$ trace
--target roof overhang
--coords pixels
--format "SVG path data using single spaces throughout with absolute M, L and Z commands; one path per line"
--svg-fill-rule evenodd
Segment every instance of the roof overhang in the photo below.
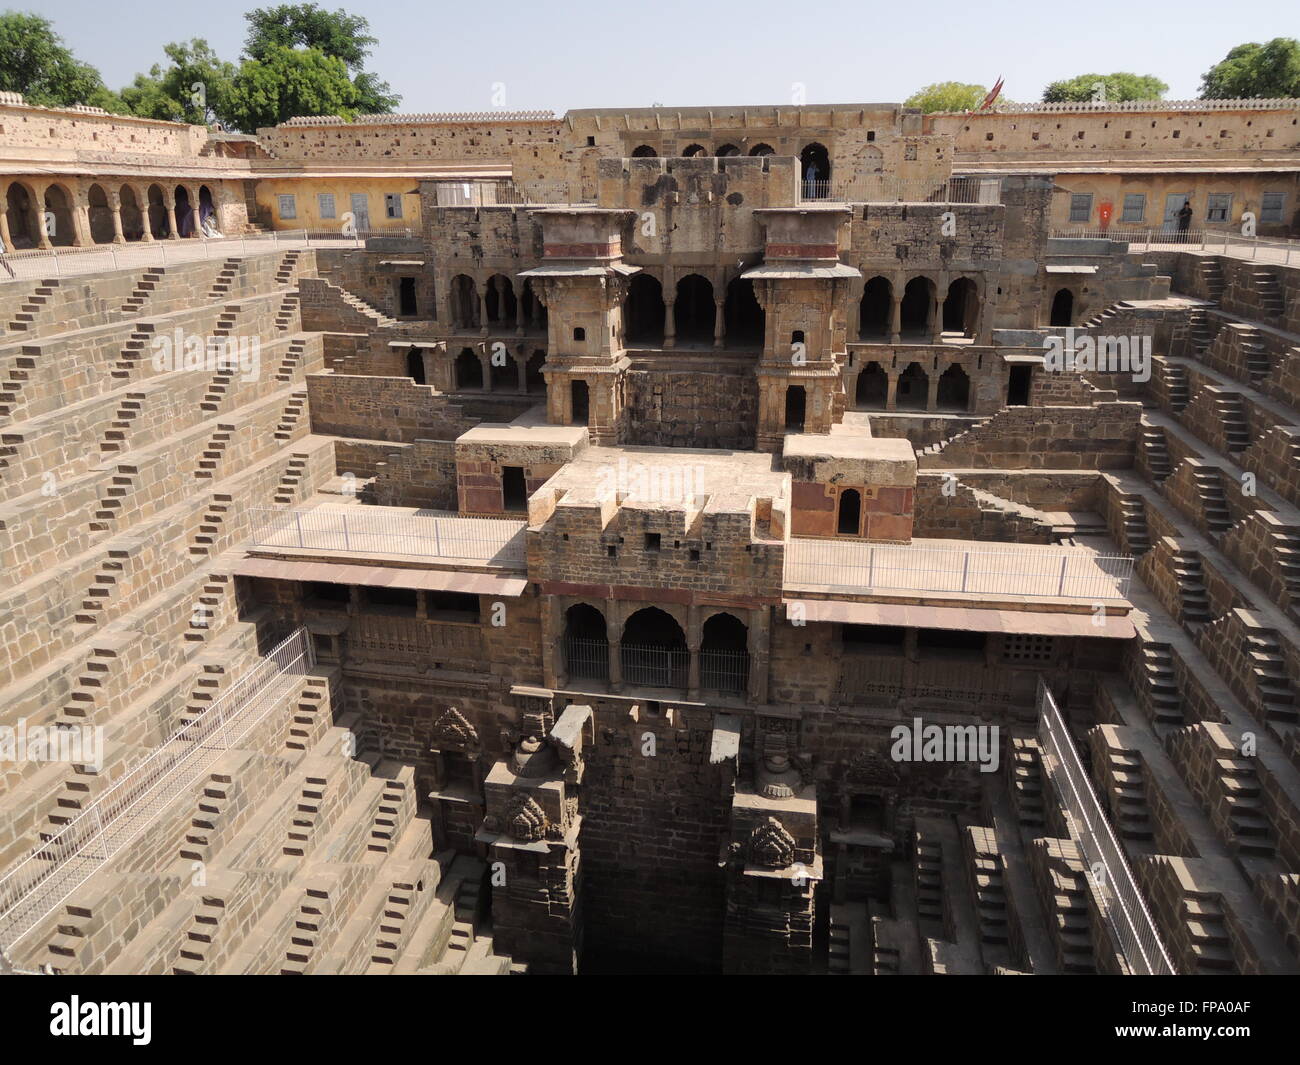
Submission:
M 523 578 L 435 569 L 360 565 L 325 562 L 246 557 L 235 563 L 232 572 L 240 576 L 282 580 L 304 581 L 489 595 L 515 598 L 523 594 L 528 582 Z
M 800 606 L 805 622 L 833 622 L 998 633 L 1089 638 L 1130 639 L 1137 633 L 1133 623 L 1127 616 L 1120 615 L 1050 611 L 1007 610 L 831 600 L 784 599 L 788 616 L 791 606 Z

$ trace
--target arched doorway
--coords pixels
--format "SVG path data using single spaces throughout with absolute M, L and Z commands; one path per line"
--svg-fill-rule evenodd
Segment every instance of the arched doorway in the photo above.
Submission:
M 476 283 L 469 275 L 459 274 L 453 277 L 450 288 L 451 311 L 454 329 L 474 329 L 479 327 L 479 303 Z
M 689 655 L 684 634 L 677 621 L 668 613 L 656 607 L 646 607 L 634 613 L 625 623 L 620 648 L 623 682 L 638 686 L 684 688 L 688 685 Z
M 44 197 L 45 221 L 49 240 L 52 245 L 58 247 L 73 246 L 76 242 L 76 232 L 72 209 L 72 197 L 62 186 L 57 184 L 47 187 Z
M 665 305 L 663 300 L 662 285 L 655 276 L 642 272 L 632 278 L 624 305 L 624 325 L 625 343 L 630 346 L 661 347 L 664 339 Z
M 1052 301 L 1050 321 L 1050 326 L 1068 326 L 1072 324 L 1074 297 L 1072 291 L 1067 288 L 1062 288 L 1055 293 Z
M 917 362 L 912 362 L 905 369 L 898 379 L 896 402 L 897 409 L 922 411 L 927 409 L 928 401 L 928 375 Z
M 838 535 L 856 536 L 860 534 L 862 503 L 860 491 L 849 487 L 840 492 L 838 499 L 837 530 Z
M 707 151 L 704 146 L 697 144 L 692 144 L 685 148 L 682 153 L 683 157 L 691 158 L 696 157 L 702 157 L 707 155 Z
M 173 236 L 167 211 L 165 194 L 161 186 L 154 184 L 148 187 L 147 194 L 147 215 L 151 234 L 157 239 Z
M 785 427 L 787 431 L 802 432 L 805 424 L 806 394 L 803 386 L 788 386 L 786 390 L 785 405 Z
M 475 390 L 481 390 L 484 384 L 483 377 L 482 364 L 475 352 L 469 348 L 464 348 L 457 357 L 453 366 L 455 386 L 458 391 Z
M 407 375 L 415 384 L 422 385 L 426 383 L 426 378 L 423 354 L 419 348 L 411 347 L 407 354 Z
M 724 144 L 717 149 L 715 155 L 721 158 L 739 156 L 741 153 L 739 147 L 733 144 Z
M 713 286 L 709 280 L 698 274 L 689 274 L 677 283 L 674 310 L 675 335 L 678 344 L 697 345 L 712 344 L 716 310 L 713 295 Z
M 193 237 L 196 232 L 195 223 L 188 190 L 183 186 L 177 185 L 174 191 L 175 201 L 175 214 L 179 235 L 183 238 Z
M 216 237 L 221 235 L 219 228 L 214 195 L 210 187 L 202 184 L 199 189 L 199 223 L 203 233 L 211 237 Z
M 527 331 L 545 331 L 547 319 L 546 307 L 537 297 L 533 289 L 531 279 L 526 279 L 522 293 L 523 309 Z
M 860 303 L 859 316 L 859 339 L 865 340 L 878 339 L 886 339 L 891 335 L 893 299 L 892 285 L 888 279 L 877 275 L 866 283 Z
M 821 143 L 813 142 L 803 148 L 800 153 L 801 173 L 805 199 L 824 199 L 829 197 L 830 192 L 831 166 L 827 149 Z
M 128 185 L 123 185 L 119 191 L 120 203 L 120 214 L 124 241 L 133 242 L 143 240 L 144 236 L 145 218 L 135 189 Z
M 589 426 L 589 390 L 587 382 L 583 380 L 573 380 L 570 385 L 570 399 L 571 413 L 570 424 L 577 426 Z
M 855 408 L 859 410 L 882 410 L 886 408 L 888 389 L 888 375 L 878 362 L 873 361 L 866 364 L 858 375 L 855 388 Z
M 489 356 L 489 377 L 492 391 L 509 392 L 517 391 L 519 387 L 519 375 L 518 364 L 514 357 L 509 354 L 498 349 Z
M 970 378 L 962 367 L 954 364 L 950 366 L 941 374 L 937 385 L 936 398 L 937 409 L 952 412 L 965 412 L 969 405 Z
M 656 150 L 650 146 L 646 145 L 638 145 L 631 153 L 631 158 L 655 158 L 659 155 Z
M 972 339 L 976 335 L 978 319 L 978 295 L 976 283 L 970 278 L 961 277 L 951 281 L 943 306 L 943 332 L 959 334 Z
M 929 279 L 922 277 L 915 277 L 907 282 L 901 305 L 901 332 L 906 337 L 931 339 L 931 315 L 933 304 L 933 284 Z
M 736 277 L 728 284 L 724 305 L 725 338 L 727 347 L 748 348 L 763 347 L 765 329 L 765 314 L 756 297 L 752 281 L 746 278 Z
M 91 241 L 96 244 L 112 243 L 114 236 L 113 216 L 106 192 L 102 186 L 96 183 L 91 185 L 87 191 L 88 215 Z
M 488 321 L 499 326 L 513 326 L 516 319 L 517 305 L 512 282 L 509 277 L 496 273 L 487 280 L 484 298 Z
M 593 606 L 584 603 L 573 605 L 566 611 L 564 641 L 566 670 L 569 677 L 602 680 L 607 680 L 609 673 L 609 652 L 606 620 L 602 612 Z
M 772 146 L 766 143 L 760 143 L 750 148 L 748 154 L 752 157 L 761 157 L 774 155 L 775 151 Z
M 34 209 L 34 199 L 31 192 L 21 183 L 14 181 L 8 187 L 6 194 L 7 215 L 11 241 L 15 249 L 35 248 L 39 243 L 39 231 L 37 227 Z
M 703 690 L 744 695 L 748 686 L 749 655 L 748 650 L 748 630 L 746 625 L 729 613 L 718 613 L 706 620 L 702 628 L 702 639 L 700 653 L 700 685 Z

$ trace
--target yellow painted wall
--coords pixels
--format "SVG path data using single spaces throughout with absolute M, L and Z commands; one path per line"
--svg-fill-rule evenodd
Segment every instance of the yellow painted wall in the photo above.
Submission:
M 367 193 L 370 231 L 399 230 L 409 229 L 418 232 L 420 225 L 420 203 L 417 178 L 409 176 L 398 178 L 338 178 L 326 176 L 289 178 L 273 177 L 258 178 L 256 188 L 256 200 L 259 210 L 259 221 L 277 229 L 342 230 L 345 213 L 351 211 L 351 198 L 354 193 Z M 386 216 L 385 194 L 401 194 L 402 219 L 391 219 Z M 278 196 L 291 193 L 295 198 L 296 218 L 281 218 Z M 319 195 L 331 193 L 334 197 L 335 218 L 321 218 Z

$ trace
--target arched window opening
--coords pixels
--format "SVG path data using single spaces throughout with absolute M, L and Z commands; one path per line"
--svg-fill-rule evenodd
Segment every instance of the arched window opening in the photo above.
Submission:
M 492 324 L 512 325 L 516 321 L 517 308 L 512 279 L 497 273 L 488 279 L 484 295 L 488 320 Z
M 948 334 L 957 334 L 964 337 L 972 338 L 976 335 L 978 315 L 978 296 L 976 284 L 971 278 L 958 278 L 951 282 L 943 306 L 943 333 Z
M 675 334 L 678 345 L 712 345 L 716 313 L 712 284 L 701 275 L 691 273 L 677 283 L 674 311 Z
M 729 612 L 712 615 L 703 625 L 700 655 L 700 683 L 703 690 L 742 695 L 747 689 L 749 665 L 748 640 L 748 628 Z
M 951 365 L 941 374 L 937 385 L 936 402 L 938 410 L 952 412 L 965 412 L 969 407 L 970 378 L 960 365 Z
M 112 213 L 105 190 L 99 184 L 92 184 L 87 192 L 88 213 L 91 239 L 96 244 L 112 243 L 114 236 L 114 229 Z
M 861 495 L 856 489 L 850 488 L 840 492 L 838 502 L 837 534 L 842 535 L 855 536 L 859 535 L 862 509 Z
M 546 382 L 542 371 L 545 363 L 545 353 L 537 349 L 528 359 L 525 368 L 526 391 L 530 394 L 545 393 L 546 389 Z
M 901 305 L 901 331 L 904 336 L 929 340 L 931 335 L 931 317 L 933 302 L 933 286 L 929 279 L 922 277 L 915 277 L 907 282 Z
M 706 148 L 699 144 L 692 144 L 683 150 L 682 155 L 687 158 L 707 156 Z
M 608 632 L 605 618 L 601 611 L 587 604 L 575 604 L 566 611 L 564 640 L 566 666 L 569 677 L 602 680 L 607 680 L 609 667 Z
M 893 299 L 892 286 L 888 279 L 879 276 L 871 278 L 866 284 L 860 303 L 858 336 L 862 340 L 886 339 L 891 335 Z
M 912 362 L 905 369 L 898 379 L 896 405 L 898 410 L 926 410 L 928 403 L 928 375 L 917 362 Z
M 801 171 L 805 199 L 827 199 L 830 193 L 831 167 L 828 150 L 821 143 L 813 142 L 804 147 L 800 153 Z
M 510 354 L 498 351 L 489 356 L 489 377 L 493 391 L 517 391 L 519 386 L 518 363 Z
M 39 244 L 39 232 L 35 223 L 34 200 L 28 189 L 15 180 L 8 187 L 6 195 L 7 216 L 12 246 L 16 249 L 34 248 Z
M 631 154 L 631 158 L 655 158 L 659 155 L 656 150 L 650 146 L 642 144 L 634 148 Z
M 751 280 L 737 277 L 728 284 L 724 306 L 724 321 L 726 346 L 740 348 L 762 348 L 765 331 L 765 313 L 758 301 Z
M 465 347 L 455 359 L 454 368 L 455 386 L 458 391 L 479 390 L 483 388 L 483 374 L 481 362 L 473 350 Z
M 721 158 L 739 156 L 741 153 L 739 147 L 733 144 L 724 144 L 717 149 L 716 156 Z
M 629 346 L 637 345 L 649 347 L 662 347 L 664 336 L 665 305 L 663 300 L 662 285 L 656 277 L 643 272 L 635 275 L 631 280 L 624 306 L 624 327 L 625 343 Z
M 748 154 L 752 157 L 761 157 L 774 155 L 775 151 L 772 146 L 766 143 L 760 143 L 751 147 Z
M 76 231 L 74 226 L 70 195 L 60 185 L 52 185 L 46 190 L 44 200 L 46 216 L 47 233 L 50 243 L 55 246 L 72 246 L 75 242 Z
M 872 361 L 867 364 L 858 375 L 855 388 L 855 408 L 859 410 L 883 410 L 886 406 L 888 390 L 888 376 L 884 369 L 876 362 Z
M 1066 288 L 1061 288 L 1055 294 L 1052 302 L 1050 322 L 1050 326 L 1070 326 L 1073 322 L 1073 309 L 1074 297 L 1072 291 Z
M 415 384 L 423 385 L 426 383 L 425 367 L 423 354 L 419 348 L 411 347 L 407 354 L 407 374 Z
M 657 607 L 648 607 L 635 612 L 625 623 L 620 650 L 624 682 L 630 685 L 681 688 L 686 687 L 689 669 L 689 654 L 682 629 L 671 615 Z
M 124 240 L 128 242 L 134 242 L 142 240 L 144 236 L 145 218 L 136 192 L 130 185 L 123 185 L 119 193 L 121 222 Z
M 788 386 L 786 391 L 785 406 L 785 427 L 787 431 L 803 432 L 805 421 L 806 395 L 804 386 Z
M 570 387 L 571 413 L 570 425 L 585 426 L 589 424 L 589 389 L 586 381 L 580 380 L 573 380 Z
M 451 298 L 451 309 L 454 329 L 475 329 L 479 327 L 479 301 L 476 283 L 470 276 L 459 274 L 452 278 L 450 294 Z

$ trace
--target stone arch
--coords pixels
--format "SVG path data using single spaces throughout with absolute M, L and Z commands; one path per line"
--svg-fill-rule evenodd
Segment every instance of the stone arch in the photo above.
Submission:
M 648 145 L 642 144 L 633 149 L 631 156 L 633 158 L 658 158 L 658 153 L 654 148 Z
M 218 212 L 218 200 L 213 189 L 206 184 L 201 184 L 198 191 L 199 203 L 199 214 L 198 219 L 202 232 L 209 236 L 221 236 Z
M 888 374 L 878 362 L 872 361 L 866 364 L 859 373 L 855 385 L 855 408 L 861 410 L 885 410 L 888 392 Z
M 40 232 L 37 225 L 36 210 L 37 198 L 33 189 L 23 182 L 15 180 L 10 183 L 6 191 L 6 203 L 8 223 L 12 245 L 15 249 L 34 248 L 40 244 Z
M 800 152 L 800 165 L 805 199 L 826 199 L 829 195 L 829 186 L 832 168 L 829 153 L 826 147 L 820 143 L 814 141 L 804 146 Z
M 747 155 L 753 157 L 760 157 L 775 155 L 775 149 L 769 144 L 762 142 L 751 147 Z
M 693 273 L 682 278 L 677 282 L 674 309 L 675 336 L 678 343 L 712 343 L 716 312 L 712 283 L 702 275 Z
M 608 676 L 609 664 L 608 631 L 605 615 L 600 609 L 586 602 L 575 602 L 566 609 L 563 639 L 566 672 L 571 677 L 605 680 Z
M 166 205 L 167 199 L 165 191 L 161 185 L 155 183 L 148 186 L 146 193 L 147 204 L 146 210 L 150 232 L 156 239 L 176 235 L 171 232 L 169 216 Z
M 971 278 L 962 276 L 951 281 L 944 302 L 942 312 L 943 316 L 942 329 L 944 333 L 956 333 L 968 338 L 974 338 L 977 334 L 979 314 L 979 295 L 977 283 Z
M 906 283 L 901 305 L 901 332 L 903 336 L 920 337 L 929 340 L 932 334 L 932 317 L 934 304 L 935 288 L 934 282 L 930 278 L 923 276 L 915 276 Z
M 87 211 L 91 242 L 97 244 L 113 243 L 114 233 L 113 213 L 108 199 L 108 195 L 103 186 L 98 183 L 92 183 L 87 190 Z
M 647 346 L 661 346 L 664 338 L 665 304 L 663 298 L 662 284 L 657 277 L 644 271 L 633 276 L 628 287 L 628 293 L 623 306 L 624 337 L 627 344 L 638 343 Z
M 623 623 L 620 651 L 623 680 L 630 685 L 681 688 L 686 688 L 689 671 L 689 653 L 683 626 L 671 613 L 659 607 L 649 606 L 635 611 Z
M 804 428 L 806 416 L 806 392 L 804 387 L 799 385 L 792 385 L 786 387 L 784 424 L 787 431 L 802 432 Z
M 749 654 L 748 649 L 749 629 L 744 622 L 728 611 L 716 611 L 705 619 L 701 628 L 700 661 L 700 685 L 702 689 L 740 694 L 746 691 L 748 683 Z
M 538 297 L 533 287 L 532 279 L 526 279 L 520 297 L 523 303 L 523 310 L 526 328 L 535 331 L 544 331 L 546 327 L 547 317 L 546 307 Z
M 911 362 L 899 376 L 896 397 L 896 407 L 900 410 L 926 410 L 928 405 L 928 375 L 918 362 Z
M 140 241 L 144 239 L 145 216 L 137 191 L 130 185 L 123 184 L 119 191 L 121 224 L 124 240 L 128 242 Z
M 517 360 L 507 351 L 503 353 L 495 352 L 489 356 L 488 365 L 489 378 L 492 391 L 517 391 L 519 386 L 519 366 Z
M 508 276 L 501 274 L 492 274 L 485 283 L 484 300 L 488 321 L 501 326 L 511 326 L 515 323 L 517 312 L 517 304 L 512 281 Z
M 954 412 L 965 411 L 969 408 L 970 396 L 970 378 L 962 366 L 954 363 L 944 370 L 938 381 L 936 396 L 936 406 L 938 410 Z
M 544 394 L 546 390 L 546 381 L 542 371 L 546 360 L 545 352 L 535 349 L 532 355 L 528 357 L 525 366 L 525 379 L 526 391 L 530 394 L 539 393 Z
M 457 356 L 453 365 L 455 389 L 459 391 L 474 390 L 481 390 L 484 385 L 482 364 L 477 354 L 471 348 L 465 347 Z
M 739 156 L 741 153 L 739 147 L 734 144 L 727 143 L 717 148 L 715 155 L 721 158 Z
M 702 157 L 708 155 L 707 150 L 702 144 L 694 143 L 685 148 L 682 152 L 683 157 L 691 158 L 698 157 Z
M 413 346 L 408 350 L 406 358 L 407 376 L 411 378 L 414 383 L 421 385 L 426 383 L 424 356 L 421 349 Z
M 887 339 L 892 333 L 893 287 L 889 279 L 882 276 L 874 276 L 866 282 L 859 305 L 859 324 L 858 333 L 859 339 Z
M 46 187 L 42 198 L 44 207 L 48 239 L 53 246 L 72 246 L 77 243 L 77 237 L 73 211 L 74 200 L 67 188 L 60 183 L 53 183 Z M 53 232 L 49 231 L 52 225 Z
M 883 152 L 873 144 L 864 144 L 857 154 L 855 173 L 860 174 L 882 174 L 884 167 L 884 161 Z
M 196 233 L 194 213 L 192 208 L 190 191 L 183 185 L 177 185 L 173 192 L 175 203 L 174 211 L 179 235 L 184 238 L 194 236 Z
M 474 279 L 468 275 L 462 273 L 454 276 L 451 281 L 450 294 L 452 323 L 454 329 L 473 329 L 479 327 L 479 303 L 477 285 Z

